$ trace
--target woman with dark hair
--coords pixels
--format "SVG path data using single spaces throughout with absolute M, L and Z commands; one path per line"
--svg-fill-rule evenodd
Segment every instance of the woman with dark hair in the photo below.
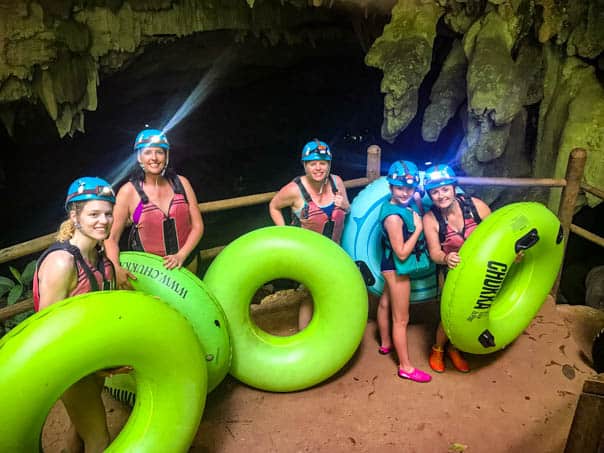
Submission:
M 164 265 L 168 270 L 185 266 L 193 273 L 197 272 L 199 244 L 204 230 L 204 226 L 195 193 L 188 179 L 168 168 L 170 145 L 164 132 L 154 129 L 145 129 L 138 134 L 134 146 L 140 168 L 136 169 L 128 183 L 124 184 L 118 192 L 114 212 L 114 221 L 110 236 L 106 242 L 107 254 L 116 267 L 118 288 L 131 289 L 128 278 L 135 279 L 133 275 L 119 265 L 119 240 L 128 223 L 132 224 L 128 244 L 130 249 L 154 254 L 164 257 Z
M 457 178 L 454 172 L 448 165 L 441 164 L 430 167 L 426 171 L 424 181 L 424 187 L 432 200 L 433 204 L 431 209 L 423 218 L 424 231 L 431 259 L 436 263 L 443 266 L 445 272 L 450 269 L 454 269 L 460 262 L 459 250 L 468 237 L 482 220 L 491 213 L 490 207 L 480 199 L 466 195 L 456 193 Z M 429 362 L 431 368 L 435 371 L 441 373 L 445 370 L 444 356 L 445 348 L 449 340 L 440 321 L 436 333 L 435 343 L 432 347 Z M 450 343 L 446 349 L 446 353 L 457 370 L 463 372 L 469 372 L 469 365 L 458 350 Z

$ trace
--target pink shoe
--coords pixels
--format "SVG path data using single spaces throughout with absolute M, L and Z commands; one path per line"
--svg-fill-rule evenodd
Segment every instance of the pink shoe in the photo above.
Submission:
M 406 373 L 403 369 L 399 368 L 398 373 L 399 378 L 408 379 L 413 381 L 422 383 L 431 381 L 431 376 L 428 374 L 416 368 L 410 373 Z
M 391 353 L 392 351 L 392 347 L 385 347 L 381 346 L 378 348 L 378 352 L 383 355 L 387 355 Z

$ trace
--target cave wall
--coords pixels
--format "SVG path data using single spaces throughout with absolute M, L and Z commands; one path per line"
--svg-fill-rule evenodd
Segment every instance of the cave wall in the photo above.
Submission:
M 292 33 L 301 24 L 308 22 L 320 23 L 329 17 L 321 9 L 297 8 L 289 3 L 234 0 L 128 1 L 85 2 L 65 1 L 9 1 L 0 4 L 0 117 L 10 134 L 13 130 L 15 117 L 12 103 L 23 100 L 33 103 L 41 103 L 55 123 L 60 136 L 72 135 L 77 131 L 84 132 L 84 111 L 97 109 L 97 88 L 101 76 L 122 69 L 151 42 L 180 38 L 194 33 L 221 30 L 237 31 L 233 41 L 243 40 L 248 33 L 262 36 L 272 45 L 284 40 L 290 43 L 312 40 L 312 32 Z
M 426 141 L 435 141 L 444 127 L 456 113 L 463 117 L 465 136 L 457 151 L 458 163 L 466 173 L 477 176 L 536 177 L 564 177 L 568 157 L 572 148 L 581 147 L 589 151 L 584 181 L 597 187 L 604 187 L 603 92 L 601 77 L 604 43 L 604 4 L 596 0 L 576 1 L 519 0 L 515 1 L 401 1 L 393 8 L 390 22 L 368 52 L 366 62 L 385 71 L 381 89 L 385 93 L 383 136 L 392 142 L 417 114 L 417 91 L 428 69 L 434 37 L 440 22 L 447 31 L 458 33 L 454 43 L 432 88 L 429 105 L 423 113 L 422 133 Z M 479 194 L 490 204 L 504 193 L 503 188 L 483 188 Z M 557 211 L 560 193 L 554 190 L 549 196 L 549 207 Z M 588 194 L 583 200 L 593 207 L 602 201 Z
M 319 33 L 323 38 L 333 32 L 328 25 L 335 15 L 346 15 L 357 31 L 360 44 L 367 49 L 365 64 L 383 71 L 382 90 L 384 98 L 382 137 L 391 143 L 419 116 L 425 142 L 434 142 L 453 117 L 461 118 L 465 134 L 453 163 L 474 176 L 564 176 L 568 154 L 573 147 L 587 148 L 588 159 L 584 180 L 593 186 L 604 187 L 604 150 L 602 126 L 604 122 L 604 93 L 602 86 L 604 35 L 604 4 L 597 0 L 402 0 L 396 1 L 336 0 L 104 0 L 57 0 L 17 1 L 0 1 L 0 118 L 11 135 L 19 118 L 15 113 L 27 103 L 45 110 L 61 137 L 85 131 L 85 112 L 98 109 L 98 86 L 107 75 L 124 69 L 152 43 L 177 39 L 200 32 L 231 30 L 235 43 L 249 36 L 261 37 L 268 47 L 281 43 L 316 43 Z M 432 86 L 429 105 L 420 112 L 419 94 L 434 66 L 441 69 Z M 439 35 L 451 40 L 451 49 L 442 61 L 435 61 L 434 42 Z M 480 193 L 488 202 L 501 201 L 503 189 L 489 188 Z M 549 198 L 550 207 L 556 210 L 559 194 L 554 190 Z M 601 201 L 587 195 L 584 201 L 593 207 Z M 384 18 L 385 27 L 373 26 L 376 16 Z

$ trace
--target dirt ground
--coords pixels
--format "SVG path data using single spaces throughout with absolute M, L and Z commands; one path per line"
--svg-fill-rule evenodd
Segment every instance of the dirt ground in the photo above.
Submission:
M 526 331 L 508 349 L 486 356 L 467 356 L 473 370 L 467 375 L 449 369 L 443 374 L 433 373 L 432 383 L 419 384 L 397 378 L 395 358 L 378 355 L 375 321 L 369 320 L 361 346 L 352 360 L 330 380 L 305 391 L 281 394 L 265 392 L 248 387 L 229 376 L 209 395 L 198 433 L 190 452 L 387 452 L 562 452 L 584 379 L 595 372 L 585 364 L 566 326 L 556 311 L 553 301 L 550 297 Z M 435 302 L 412 306 L 412 324 L 408 330 L 412 362 L 424 370 L 429 370 L 427 360 L 438 308 Z M 43 436 L 43 445 L 47 453 L 61 452 L 63 445 L 62 437 L 68 426 L 67 415 L 58 403 L 48 417 Z M 295 312 L 285 305 L 283 310 L 260 310 L 254 315 L 259 324 L 268 330 L 283 334 L 294 330 Z M 130 413 L 129 408 L 105 395 L 111 434 L 116 436 Z

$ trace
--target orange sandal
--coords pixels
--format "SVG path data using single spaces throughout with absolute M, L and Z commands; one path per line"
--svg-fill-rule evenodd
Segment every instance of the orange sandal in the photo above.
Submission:
M 458 371 L 466 373 L 470 371 L 469 365 L 468 364 L 461 354 L 461 352 L 455 348 L 450 345 L 447 349 L 447 354 L 454 366 Z
M 444 353 L 443 349 L 437 346 L 432 346 L 432 350 L 429 359 L 429 364 L 432 370 L 436 372 L 441 373 L 445 371 L 444 357 Z

